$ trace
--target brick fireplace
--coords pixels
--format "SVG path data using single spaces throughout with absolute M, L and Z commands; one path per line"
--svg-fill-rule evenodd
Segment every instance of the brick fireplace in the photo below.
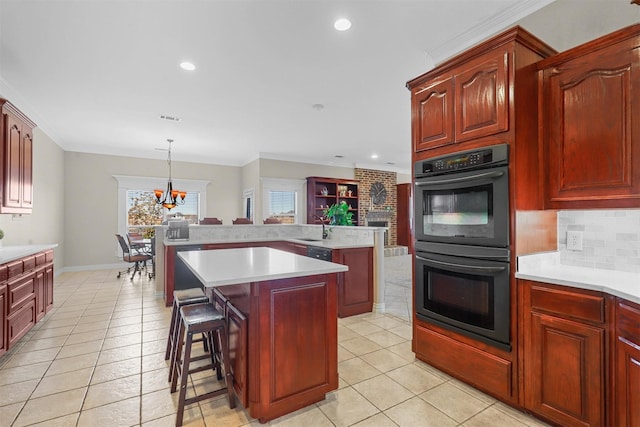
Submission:
M 355 179 L 359 180 L 359 223 L 368 226 L 385 226 L 390 227 L 385 234 L 385 246 L 393 246 L 397 245 L 397 211 L 396 213 L 397 193 L 396 187 L 397 181 L 397 173 L 377 170 L 355 168 Z M 371 185 L 376 182 L 381 182 L 386 189 L 387 195 L 385 202 L 379 205 L 373 204 L 370 193 Z

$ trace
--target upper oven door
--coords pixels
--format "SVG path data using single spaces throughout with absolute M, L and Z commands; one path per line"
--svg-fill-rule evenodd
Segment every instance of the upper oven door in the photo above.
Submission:
M 423 241 L 498 247 L 509 247 L 509 210 L 508 165 L 492 168 L 474 170 L 420 178 L 415 180 L 415 230 L 416 240 Z

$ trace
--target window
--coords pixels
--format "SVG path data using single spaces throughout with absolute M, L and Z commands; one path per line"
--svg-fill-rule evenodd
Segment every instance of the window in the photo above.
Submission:
M 282 223 L 287 223 L 291 224 L 295 223 L 296 209 L 297 204 L 296 201 L 297 195 L 295 191 L 268 191 L 269 203 L 269 209 L 266 216 L 280 219 Z
M 126 190 L 126 228 L 127 232 L 136 232 L 142 234 L 146 237 L 153 235 L 153 225 L 160 225 L 169 218 L 178 216 L 188 220 L 189 224 L 194 224 L 198 223 L 199 213 L 199 205 L 200 193 L 188 192 L 185 198 L 185 204 L 177 206 L 170 211 L 159 205 L 153 191 L 145 190 Z
M 153 189 L 166 187 L 166 178 L 140 177 L 113 175 L 118 183 L 118 234 L 124 235 L 130 231 L 139 231 L 149 237 L 153 232 L 153 227 L 178 214 L 185 217 L 191 223 L 197 223 L 199 218 L 206 216 L 206 212 L 200 210 L 206 205 L 206 188 L 210 181 L 173 179 L 174 187 L 187 192 L 184 205 L 177 206 L 169 211 L 156 204 Z
M 300 201 L 300 196 L 303 192 L 305 181 L 301 180 L 276 179 L 272 178 L 262 178 L 263 190 L 263 214 L 264 218 L 274 217 L 280 219 L 283 224 L 293 224 L 301 222 Z

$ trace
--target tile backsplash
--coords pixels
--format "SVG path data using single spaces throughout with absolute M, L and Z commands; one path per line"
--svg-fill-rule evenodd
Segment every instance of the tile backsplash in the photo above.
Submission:
M 640 209 L 613 209 L 611 210 L 574 210 L 558 212 L 558 244 L 561 264 L 594 268 L 632 272 L 640 272 Z M 575 231 L 583 231 L 583 251 L 567 250 L 567 231 Z

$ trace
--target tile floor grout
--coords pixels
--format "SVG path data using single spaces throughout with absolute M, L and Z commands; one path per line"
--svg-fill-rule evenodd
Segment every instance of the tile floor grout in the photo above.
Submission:
M 170 311 L 155 294 L 153 280 L 117 278 L 114 270 L 62 273 L 54 281 L 54 308 L 11 351 L 0 357 L 0 427 L 17 427 L 27 425 L 70 426 L 174 426 L 178 393 L 169 393 L 168 368 L 164 356 Z M 545 424 L 494 399 L 416 359 L 411 351 L 411 326 L 409 320 L 411 291 L 410 272 L 407 279 L 407 256 L 386 258 L 387 314 L 370 313 L 338 320 L 340 389 L 327 394 L 326 400 L 264 424 L 278 426 L 414 426 L 418 425 L 459 426 L 541 426 Z M 229 410 L 225 396 L 190 405 L 185 412 L 184 426 L 260 426 L 239 404 L 235 410 Z M 205 386 L 213 377 L 205 372 L 191 375 L 190 388 Z

